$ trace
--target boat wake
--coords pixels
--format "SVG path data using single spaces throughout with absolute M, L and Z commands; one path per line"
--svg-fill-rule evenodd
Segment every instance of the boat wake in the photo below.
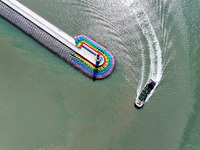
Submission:
M 139 84 L 137 90 L 137 98 L 141 92 L 144 85 L 150 79 L 156 81 L 156 85 L 155 87 L 149 96 L 147 97 L 146 102 L 147 102 L 154 92 L 154 91 L 159 84 L 161 80 L 163 73 L 162 57 L 162 53 L 159 42 L 153 27 L 147 14 L 144 9 L 142 5 L 139 1 L 131 1 L 133 2 L 128 1 L 128 2 L 136 17 L 136 19 L 141 30 L 147 41 L 149 50 L 150 65 L 150 69 L 147 81 L 145 82 L 144 76 L 145 72 L 145 68 L 146 62 L 145 64 L 144 50 L 141 51 L 141 57 L 142 63 L 141 72 L 141 76 Z

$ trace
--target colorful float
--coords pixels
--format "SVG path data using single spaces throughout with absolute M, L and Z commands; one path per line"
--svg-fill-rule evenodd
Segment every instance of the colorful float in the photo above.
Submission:
M 90 77 L 94 79 L 101 79 L 105 78 L 109 75 L 110 75 L 114 68 L 114 59 L 110 52 L 103 47 L 98 44 L 84 35 L 79 35 L 74 38 L 75 40 L 76 46 L 81 49 L 82 48 L 87 49 L 90 53 L 94 55 L 96 59 L 95 63 L 90 61 L 77 53 L 73 56 L 72 63 L 74 65 Z

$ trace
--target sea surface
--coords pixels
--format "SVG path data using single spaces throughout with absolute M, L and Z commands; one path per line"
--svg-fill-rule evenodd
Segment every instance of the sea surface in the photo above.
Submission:
M 107 48 L 114 55 L 116 62 L 115 69 L 112 75 L 105 79 L 94 81 L 83 74 L 56 56 L 20 30 L 4 19 L 0 17 L 0 150 L 200 150 L 200 144 L 200 67 L 200 0 L 194 0 L 44 0 L 18 0 L 35 12 L 73 37 L 80 34 L 84 34 Z M 150 77 L 157 81 L 157 86 L 142 109 L 138 110 L 134 107 L 134 101 Z

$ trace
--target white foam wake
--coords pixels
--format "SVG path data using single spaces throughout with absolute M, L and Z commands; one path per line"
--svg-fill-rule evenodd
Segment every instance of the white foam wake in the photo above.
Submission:
M 162 53 L 158 39 L 152 25 L 148 16 L 143 7 L 139 1 L 135 1 L 131 2 L 132 1 L 128 0 L 125 2 L 130 5 L 134 12 L 136 16 L 137 21 L 141 29 L 144 36 L 146 37 L 148 44 L 149 49 L 150 65 L 149 79 L 152 79 L 157 82 L 156 87 L 153 89 L 155 90 L 161 80 L 163 72 L 162 57 Z M 137 97 L 138 97 L 142 89 L 142 85 L 146 84 L 144 80 L 145 66 L 144 52 L 142 49 L 142 53 L 141 56 L 142 62 L 141 77 L 139 85 L 137 91 Z M 149 96 L 148 95 L 146 102 L 151 97 L 154 91 L 153 90 Z
M 145 69 L 145 58 L 144 53 L 144 49 L 141 45 L 141 58 L 142 62 L 141 73 L 140 83 L 137 89 L 137 98 L 140 93 L 141 92 L 144 81 Z

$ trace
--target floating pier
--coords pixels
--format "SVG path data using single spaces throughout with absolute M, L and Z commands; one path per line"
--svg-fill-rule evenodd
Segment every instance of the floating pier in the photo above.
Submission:
M 114 59 L 110 52 L 103 47 L 98 44 L 84 35 L 80 35 L 73 38 L 50 23 L 26 7 L 17 1 L 15 0 L 0 0 L 0 16 L 6 19 L 19 28 L 34 39 L 64 60 L 80 70 L 81 71 L 88 76 L 94 79 L 101 79 L 105 78 L 111 74 L 114 68 Z

